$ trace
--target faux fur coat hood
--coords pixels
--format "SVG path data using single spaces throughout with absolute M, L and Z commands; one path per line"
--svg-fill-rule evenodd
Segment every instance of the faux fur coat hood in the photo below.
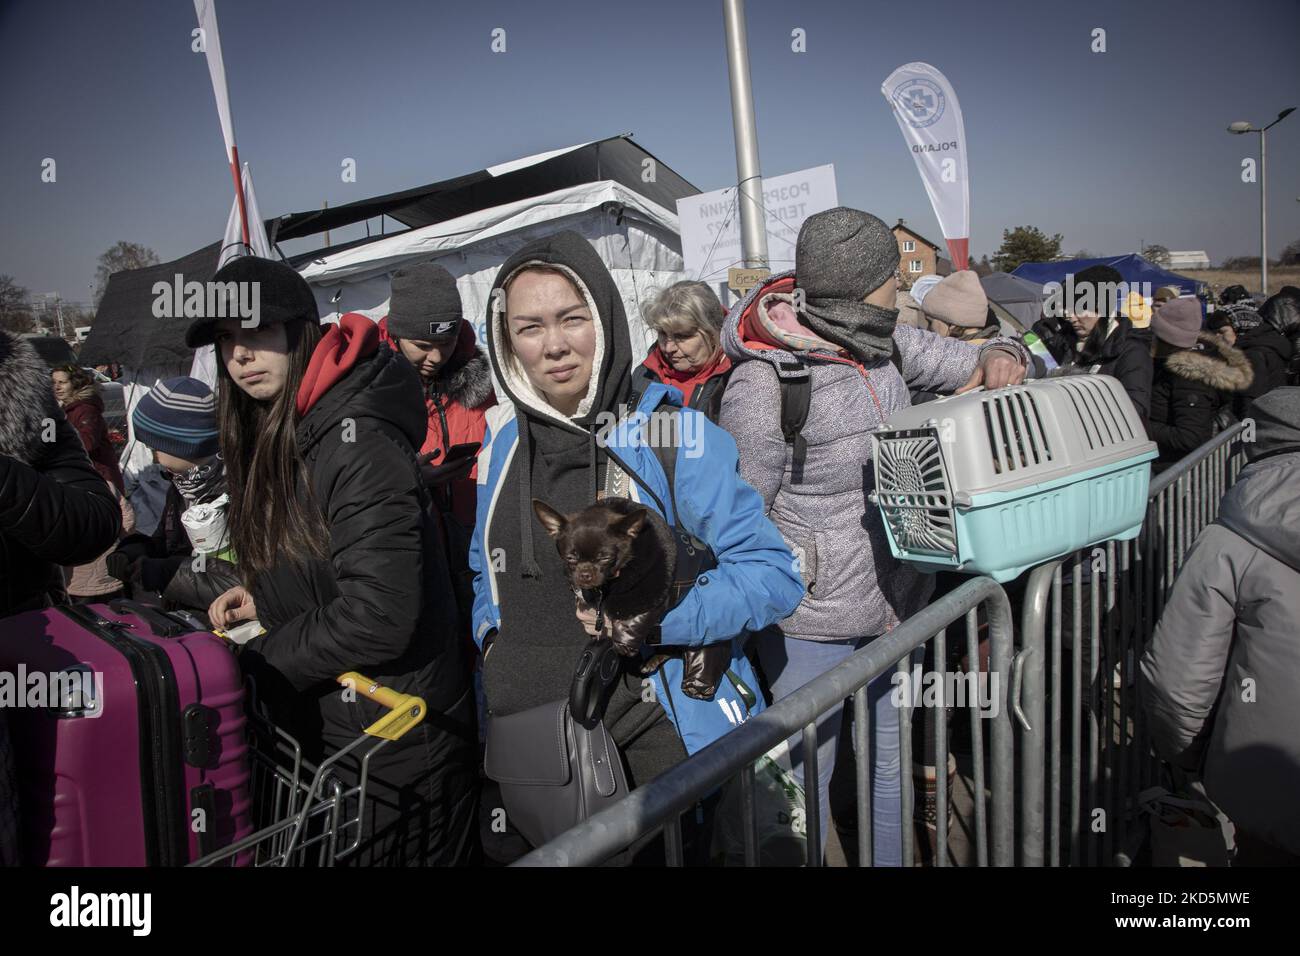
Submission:
M 92 466 L 79 435 L 60 410 L 53 395 L 48 369 L 30 344 L 12 333 L 0 331 L 0 617 L 57 604 L 66 598 L 62 567 L 90 563 L 114 544 L 121 528 L 121 510 L 106 481 Z
M 490 364 L 486 353 L 475 344 L 469 354 L 462 357 L 459 347 L 453 363 L 460 362 L 437 377 L 435 387 L 441 390 L 453 401 L 467 408 L 478 408 L 494 396 Z
M 31 466 L 40 458 L 43 450 L 42 434 L 57 408 L 57 403 L 53 395 L 49 370 L 29 342 L 14 334 L 0 329 L 0 452 Z
M 1226 392 L 1244 391 L 1250 387 L 1254 378 L 1254 372 L 1244 352 L 1225 343 L 1219 336 L 1209 332 L 1201 332 L 1198 336 L 1199 350 L 1189 349 L 1176 352 L 1164 361 L 1166 370 L 1182 378 Z

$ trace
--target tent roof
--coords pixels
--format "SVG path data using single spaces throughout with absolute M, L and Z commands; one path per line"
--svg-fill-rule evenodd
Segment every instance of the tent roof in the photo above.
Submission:
M 1045 296 L 1040 285 L 1023 278 L 1004 272 L 994 272 L 979 279 L 987 296 L 997 303 L 1036 302 L 1043 300 Z
M 158 318 L 153 315 L 154 283 L 161 282 L 173 287 L 177 273 L 182 276 L 182 281 L 208 282 L 214 274 L 221 242 L 218 241 L 173 261 L 139 269 L 121 271 L 112 274 L 100 303 L 93 325 L 81 349 L 81 361 L 88 366 L 115 362 L 133 366 L 165 365 L 188 362 L 193 351 L 184 345 L 184 333 L 192 318 Z
M 1012 272 L 1013 276 L 1042 284 L 1055 281 L 1063 281 L 1066 274 L 1079 272 L 1094 265 L 1110 266 L 1120 273 L 1124 281 L 1130 284 L 1150 282 L 1153 290 L 1166 285 L 1178 287 L 1182 292 L 1196 294 L 1205 283 L 1166 270 L 1136 254 L 1119 256 L 1076 259 L 1042 263 L 1023 263 Z
M 290 262 L 313 286 L 355 279 L 389 271 L 414 258 L 427 259 L 488 239 L 598 208 L 617 207 L 620 215 L 651 224 L 675 234 L 680 230 L 675 212 L 661 207 L 617 183 L 606 181 L 567 187 L 548 194 L 474 212 L 441 223 L 382 236 L 372 236 L 362 241 L 294 257 Z
M 676 199 L 700 193 L 698 189 L 631 139 L 630 133 L 518 159 L 452 179 L 323 210 L 312 210 L 265 220 L 271 242 L 309 236 L 385 214 L 411 227 L 409 231 L 374 237 L 290 257 L 290 264 L 302 271 L 310 263 L 361 246 L 408 234 L 412 230 L 514 203 L 526 206 L 527 201 L 586 184 L 613 181 L 675 217 Z M 221 242 L 216 242 L 176 260 L 151 267 L 112 274 L 81 353 L 85 364 L 121 363 L 138 366 L 187 362 L 193 353 L 182 341 L 190 319 L 157 319 L 152 315 L 153 285 L 161 281 L 171 285 L 179 272 L 185 281 L 207 282 L 213 276 Z M 653 159 L 654 181 L 643 182 L 644 161 Z
M 384 215 L 415 229 L 456 218 L 472 212 L 552 192 L 565 187 L 607 180 L 618 182 L 672 212 L 678 199 L 699 193 L 698 189 L 631 139 L 629 133 L 531 156 L 442 181 L 322 210 L 311 210 L 282 216 L 268 224 L 268 233 L 273 242 L 303 237 Z M 655 170 L 653 180 L 647 183 L 642 176 L 647 167 Z M 654 161 L 653 168 L 643 165 L 647 159 Z

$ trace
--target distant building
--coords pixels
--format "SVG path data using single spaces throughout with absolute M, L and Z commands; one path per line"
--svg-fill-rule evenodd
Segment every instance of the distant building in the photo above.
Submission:
M 900 267 L 905 287 L 909 287 L 922 275 L 936 274 L 944 277 L 952 272 L 952 265 L 950 261 L 939 255 L 940 247 L 905 225 L 905 220 L 900 218 L 892 230 L 897 240 L 900 254 Z
M 1211 264 L 1207 253 L 1203 250 L 1181 251 L 1171 251 L 1169 253 L 1169 263 L 1168 268 L 1175 271 L 1186 270 L 1209 269 Z

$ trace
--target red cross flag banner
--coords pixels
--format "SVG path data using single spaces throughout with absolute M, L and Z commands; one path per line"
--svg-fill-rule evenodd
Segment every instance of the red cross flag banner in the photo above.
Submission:
M 961 271 L 969 266 L 969 195 L 964 124 L 958 100 L 947 78 L 937 68 L 922 62 L 912 62 L 897 68 L 882 84 L 881 91 L 891 105 L 895 117 L 912 154 L 949 249 L 954 268 Z

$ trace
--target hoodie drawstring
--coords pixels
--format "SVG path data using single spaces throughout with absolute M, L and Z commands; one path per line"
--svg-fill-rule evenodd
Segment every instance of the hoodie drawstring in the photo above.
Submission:
M 519 484 L 519 502 L 521 537 L 521 577 L 536 579 L 541 578 L 541 570 L 534 553 L 533 528 L 534 512 L 532 506 L 531 480 L 532 460 L 529 421 L 521 416 L 519 432 L 519 452 L 521 456 L 521 474 Z
M 520 543 L 521 547 L 521 578 L 541 579 L 541 569 L 534 552 L 532 495 L 531 484 L 532 461 L 530 427 L 525 417 L 520 422 L 518 453 L 521 457 L 521 473 L 519 482 L 521 525 Z M 593 504 L 598 498 L 598 480 L 597 476 L 598 458 L 596 433 L 589 430 L 589 458 L 590 490 L 589 499 Z

